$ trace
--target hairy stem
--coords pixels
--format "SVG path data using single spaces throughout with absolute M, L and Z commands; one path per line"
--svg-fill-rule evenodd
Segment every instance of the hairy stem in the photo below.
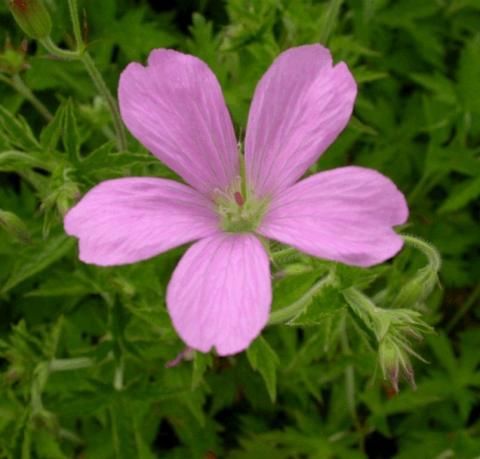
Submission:
M 125 133 L 116 101 L 113 97 L 89 53 L 84 48 L 83 41 L 77 42 L 78 49 L 74 51 L 65 50 L 60 48 L 54 44 L 50 37 L 40 41 L 42 45 L 53 55 L 59 58 L 69 60 L 80 60 L 83 64 L 97 89 L 100 94 L 106 102 L 112 117 L 113 122 L 116 135 L 117 146 L 120 151 L 125 151 L 127 146 Z M 81 40 L 81 35 L 77 38 Z
M 52 41 L 50 37 L 40 40 L 41 43 L 50 54 L 61 59 L 68 60 L 75 60 L 79 59 L 81 53 L 77 50 L 73 51 L 63 49 L 59 47 Z
M 68 0 L 70 13 L 73 29 L 73 31 L 76 43 L 77 49 L 81 50 L 84 46 L 78 14 L 78 9 L 77 0 Z
M 439 253 L 432 245 L 421 239 L 411 235 L 401 235 L 405 243 L 421 251 L 427 258 L 432 269 L 437 272 L 441 269 L 441 258 Z

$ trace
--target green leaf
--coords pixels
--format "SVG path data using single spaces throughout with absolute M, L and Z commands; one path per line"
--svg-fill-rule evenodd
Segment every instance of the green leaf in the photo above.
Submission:
M 438 213 L 443 213 L 455 211 L 461 209 L 480 196 L 480 174 L 477 177 L 469 180 L 467 180 L 451 190 L 451 194 L 449 196 L 440 208 Z
M 48 171 L 50 167 L 48 160 L 41 157 L 41 155 L 36 153 L 26 153 L 19 151 L 11 150 L 13 151 L 5 151 L 0 153 L 0 172 L 15 172 L 23 170 L 26 168 L 40 168 Z
M 54 151 L 57 147 L 59 141 L 62 134 L 64 125 L 65 109 L 68 102 L 64 101 L 58 108 L 53 118 L 48 125 L 43 128 L 40 135 L 40 142 L 43 148 L 47 151 Z
M 132 413 L 132 407 L 128 407 L 128 403 L 121 394 L 118 394 L 109 409 L 110 415 L 112 438 L 112 444 L 114 452 L 114 457 L 117 459 L 130 459 L 138 456 L 136 451 L 134 425 L 133 421 L 134 413 Z
M 140 164 L 146 165 L 149 164 L 157 164 L 158 160 L 153 155 L 147 154 L 141 154 L 125 152 L 112 152 L 115 146 L 115 142 L 107 142 L 82 159 L 78 167 L 80 171 L 86 174 L 90 172 L 95 172 L 102 169 L 112 169 L 113 164 L 115 168 L 130 167 Z
M 288 325 L 305 326 L 319 325 L 328 320 L 339 313 L 342 313 L 346 306 L 345 300 L 343 298 L 337 287 L 331 285 L 327 285 L 322 288 L 319 294 L 313 297 L 311 302 L 306 309 L 288 323 Z
M 45 430 L 39 430 L 34 432 L 33 437 L 33 441 L 34 449 L 39 458 L 46 459 L 67 459 L 67 456 L 63 453 L 59 444 L 53 436 L 53 435 Z
M 474 111 L 480 114 L 480 38 L 480 34 L 478 34 L 469 41 L 468 41 L 461 55 L 459 67 L 457 76 L 458 80 L 458 89 L 463 102 L 466 109 Z
M 388 73 L 380 71 L 376 71 L 369 69 L 364 66 L 353 69 L 354 76 L 357 83 L 361 84 L 362 83 L 366 83 L 382 79 L 386 78 L 390 75 Z
M 275 402 L 276 398 L 276 372 L 279 365 L 279 358 L 275 352 L 264 338 L 260 336 L 250 346 L 247 350 L 247 356 L 251 367 L 259 372 L 264 380 L 269 395 L 272 402 Z
M 65 104 L 63 126 L 63 134 L 62 139 L 65 151 L 70 159 L 74 164 L 78 163 L 79 157 L 80 139 L 77 122 L 74 110 L 73 102 L 69 99 Z
M 16 146 L 25 151 L 36 151 L 40 149 L 40 145 L 35 138 L 27 122 L 22 117 L 18 116 L 16 117 L 0 104 L 0 133 L 3 133 L 10 144 Z
M 200 352 L 195 352 L 193 363 L 192 380 L 192 389 L 195 389 L 201 382 L 205 373 L 213 364 L 213 359 L 212 355 L 208 353 L 208 354 Z
M 455 91 L 454 83 L 443 75 L 438 73 L 432 75 L 430 74 L 426 74 L 412 73 L 410 76 L 414 81 L 433 93 L 438 100 L 450 105 L 457 105 L 457 97 Z
M 21 282 L 42 271 L 50 265 L 65 255 L 75 244 L 75 240 L 63 234 L 51 238 L 41 247 L 34 247 L 25 255 L 20 257 L 7 281 L 1 289 L 1 293 L 7 292 Z

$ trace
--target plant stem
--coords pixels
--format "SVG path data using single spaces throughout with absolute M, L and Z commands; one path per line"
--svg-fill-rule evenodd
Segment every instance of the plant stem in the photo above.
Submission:
M 441 258 L 439 252 L 432 245 L 421 239 L 410 235 L 402 235 L 403 240 L 408 244 L 421 251 L 427 258 L 432 269 L 437 272 L 441 269 Z
M 40 40 L 41 44 L 46 48 L 48 52 L 57 57 L 61 59 L 70 60 L 75 60 L 79 59 L 81 54 L 78 50 L 74 51 L 67 50 L 60 48 L 52 41 L 50 37 Z
M 356 408 L 355 391 L 355 370 L 353 364 L 349 364 L 345 369 L 345 381 L 346 399 L 349 413 L 360 437 L 360 445 L 362 452 L 364 449 L 364 439 L 363 430 L 359 420 Z M 344 316 L 340 337 L 340 342 L 343 354 L 348 357 L 352 355 L 348 340 L 348 337 L 346 327 L 346 320 Z
M 106 84 L 102 77 L 89 53 L 86 51 L 81 54 L 80 58 L 95 85 L 107 104 L 112 116 L 117 139 L 117 145 L 120 151 L 127 151 L 127 144 L 124 130 L 117 104 Z
M 48 367 L 50 372 L 67 371 L 87 368 L 93 366 L 94 360 L 90 358 L 86 357 L 78 357 L 80 358 L 62 359 L 55 359 L 49 362 L 49 366 Z
M 117 104 L 96 66 L 89 53 L 86 51 L 79 31 L 78 30 L 77 45 L 77 50 L 71 51 L 62 49 L 55 45 L 49 36 L 41 41 L 42 45 L 53 55 L 65 60 L 80 60 L 83 64 L 101 96 L 106 102 L 112 117 L 117 141 L 117 146 L 120 151 L 127 151 L 127 146 L 126 137 Z M 70 8 L 76 7 L 76 0 L 69 0 Z M 71 10 L 72 19 L 76 11 Z M 76 27 L 74 23 L 74 28 Z
M 113 386 L 115 390 L 120 391 L 123 389 L 124 383 L 123 384 L 124 379 L 123 374 L 124 376 L 124 366 L 123 359 L 121 356 L 116 362 L 116 364 L 114 376 Z
M 78 9 L 77 0 L 69 0 L 69 7 L 73 30 L 74 35 L 76 43 L 77 49 L 82 49 L 84 46 L 79 19 L 78 14 Z
M 0 81 L 3 81 L 14 89 L 32 104 L 32 105 L 39 113 L 39 114 L 45 118 L 45 120 L 49 121 L 53 118 L 52 115 L 47 108 L 34 94 L 26 85 L 18 74 L 14 74 L 11 78 L 4 77 L 3 75 L 0 75 Z
M 288 306 L 279 310 L 272 312 L 269 319 L 268 324 L 272 325 L 285 322 L 293 318 L 301 312 L 306 307 L 313 297 L 316 294 L 326 285 L 333 281 L 333 273 L 330 273 L 317 282 L 300 298 Z
M 349 411 L 352 418 L 356 425 L 358 421 L 358 416 L 356 411 L 355 396 L 355 380 L 354 369 L 352 363 L 346 367 L 345 372 L 346 396 Z M 340 340 L 342 351 L 345 356 L 351 356 L 351 350 L 349 345 L 348 338 L 346 330 L 346 322 L 344 317 L 340 336 L 341 340 Z

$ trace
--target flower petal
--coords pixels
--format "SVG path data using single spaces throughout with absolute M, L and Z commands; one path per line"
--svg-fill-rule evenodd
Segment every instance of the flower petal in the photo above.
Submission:
M 83 262 L 104 266 L 132 263 L 149 258 L 172 248 L 197 239 L 214 234 L 219 231 L 218 219 L 209 200 L 188 186 L 170 180 L 154 178 L 133 177 L 105 181 L 96 186 L 85 195 L 80 202 L 67 213 L 64 222 L 65 229 L 68 234 L 79 238 L 80 258 Z
M 121 75 L 119 85 L 119 101 L 122 118 L 133 135 L 157 157 L 172 169 L 197 190 L 208 193 L 217 188 L 226 188 L 239 174 L 239 161 L 235 136 L 230 116 L 226 107 L 220 86 L 215 76 L 204 62 L 195 57 L 171 50 L 157 49 L 150 53 L 147 67 L 134 63 L 129 64 Z
M 247 348 L 258 335 L 267 322 L 271 303 L 271 283 L 268 257 L 261 243 L 255 236 L 248 234 L 232 234 L 225 233 L 201 240 L 189 248 L 175 269 L 167 291 L 167 306 L 175 328 L 183 340 L 191 347 L 206 353 L 214 346 L 219 355 L 228 355 L 237 353 Z
M 402 247 L 402 238 L 393 231 L 392 226 L 404 224 L 408 217 L 408 208 L 404 197 L 391 180 L 374 170 L 352 166 L 316 174 L 299 182 L 275 197 L 261 226 L 258 231 L 265 236 L 293 246 L 302 251 L 317 257 L 339 261 L 347 264 L 366 267 L 383 262 L 397 253 Z
M 356 94 L 356 84 L 346 64 L 342 62 L 333 67 L 330 52 L 320 45 L 308 45 L 286 50 L 274 62 L 257 86 L 249 114 L 245 146 L 247 178 L 258 196 L 272 195 L 295 183 L 328 147 L 345 127 L 351 115 Z

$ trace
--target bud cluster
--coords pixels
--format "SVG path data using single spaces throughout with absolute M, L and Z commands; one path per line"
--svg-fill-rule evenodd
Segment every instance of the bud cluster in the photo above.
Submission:
M 412 356 L 424 361 L 422 357 L 414 351 L 411 345 L 412 338 L 419 341 L 423 339 L 423 334 L 430 333 L 434 330 L 421 319 L 420 313 L 416 311 L 405 309 L 382 309 L 378 308 L 381 318 L 383 332 L 383 336 L 377 336 L 379 342 L 378 355 L 380 365 L 385 378 L 389 378 L 394 389 L 398 392 L 398 379 L 402 374 L 414 389 L 416 387 L 413 368 L 410 361 Z
M 421 356 L 414 351 L 411 344 L 412 339 L 421 340 L 425 334 L 433 331 L 432 327 L 423 321 L 419 312 L 411 309 L 386 309 L 376 306 L 366 295 L 352 287 L 343 292 L 345 299 L 355 314 L 374 333 L 378 346 L 378 353 L 379 363 L 385 378 L 389 378 L 394 389 L 398 392 L 398 378 L 403 375 L 411 385 L 415 387 L 414 373 L 410 360 L 412 356 L 422 360 Z

